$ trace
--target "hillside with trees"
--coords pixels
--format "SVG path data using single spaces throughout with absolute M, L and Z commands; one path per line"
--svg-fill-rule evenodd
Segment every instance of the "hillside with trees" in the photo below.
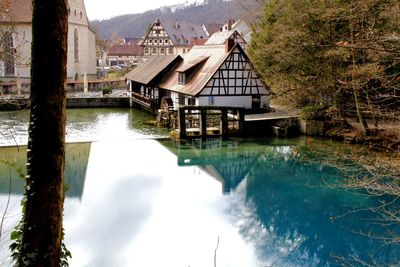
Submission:
M 149 26 L 158 18 L 166 20 L 170 20 L 185 21 L 199 24 L 208 23 L 223 23 L 229 18 L 237 19 L 245 17 L 247 10 L 253 9 L 255 5 L 260 5 L 256 0 L 234 0 L 230 1 L 214 0 L 206 0 L 201 4 L 193 4 L 188 6 L 176 7 L 165 7 L 138 14 L 132 14 L 119 16 L 106 20 L 96 20 L 91 22 L 92 27 L 94 28 L 100 38 L 105 39 L 109 39 L 114 35 L 125 37 L 142 37 Z

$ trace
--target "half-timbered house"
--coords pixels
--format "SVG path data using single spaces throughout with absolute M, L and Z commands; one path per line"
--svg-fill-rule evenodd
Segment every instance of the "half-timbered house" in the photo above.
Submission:
M 183 54 L 187 53 L 194 44 L 196 44 L 197 40 L 207 39 L 208 37 L 202 26 L 187 22 L 169 21 L 167 20 L 162 22 L 158 18 L 151 27 L 144 39 L 142 45 L 144 48 L 144 56 L 163 55 L 170 55 Z
M 211 106 L 222 106 L 243 107 L 247 109 L 259 110 L 268 109 L 269 105 L 268 99 L 269 91 L 269 87 L 265 85 L 244 51 L 239 44 L 235 44 L 232 40 L 228 39 L 224 45 L 213 45 L 195 46 L 191 50 L 184 58 L 184 60 L 167 80 L 158 86 L 167 91 L 176 109 L 184 105 Z
M 224 45 L 211 45 L 195 46 L 187 53 L 183 59 L 179 56 L 155 56 L 126 75 L 133 98 L 138 99 L 136 102 L 146 107 L 153 105 L 152 109 L 156 110 L 155 104 L 160 105 L 163 98 L 171 109 L 177 110 L 182 106 L 204 106 L 227 107 L 239 107 L 254 111 L 261 111 L 269 108 L 268 96 L 270 91 L 268 86 L 264 84 L 260 76 L 254 68 L 246 54 L 239 44 L 236 44 L 229 38 Z

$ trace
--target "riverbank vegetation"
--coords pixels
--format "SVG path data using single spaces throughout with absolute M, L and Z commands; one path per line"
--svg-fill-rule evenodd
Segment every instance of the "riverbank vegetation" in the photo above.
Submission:
M 393 148 L 399 148 L 400 133 L 397 127 L 391 127 L 398 123 L 400 111 L 400 2 L 396 0 L 320 0 L 316 1 L 304 0 L 273 0 L 264 3 L 264 14 L 254 26 L 255 31 L 249 50 L 250 56 L 267 83 L 276 94 L 275 101 L 281 105 L 315 111 L 315 107 L 321 111 L 319 115 L 323 116 L 325 110 L 335 110 L 338 120 L 351 117 L 357 119 L 357 124 L 344 131 L 336 131 L 335 135 L 343 139 L 351 132 L 353 141 L 369 143 L 374 142 L 384 145 L 388 138 Z
M 358 234 L 381 240 L 383 246 L 400 246 L 400 202 L 400 160 L 399 156 L 400 138 L 400 2 L 396 0 L 272 0 L 263 2 L 264 13 L 255 25 L 253 39 L 249 49 L 250 57 L 267 83 L 275 93 L 275 103 L 295 109 L 300 109 L 302 119 L 323 122 L 323 136 L 367 145 L 360 149 L 351 148 L 332 152 L 332 148 L 326 149 L 319 143 L 310 147 L 312 156 L 303 153 L 302 161 L 315 163 L 316 159 L 323 165 L 330 165 L 341 172 L 341 180 L 327 186 L 356 191 L 377 199 L 377 205 L 349 211 L 363 213 L 374 213 L 374 223 L 381 227 L 379 232 L 363 232 Z M 378 251 L 368 259 L 362 259 L 355 255 L 349 258 L 336 258 L 342 266 L 388 266 L 392 263 L 382 261 Z M 379 149 L 381 153 L 375 154 L 374 149 Z M 308 142 L 313 143 L 315 139 L 310 138 Z M 386 151 L 387 155 L 381 155 L 382 151 Z

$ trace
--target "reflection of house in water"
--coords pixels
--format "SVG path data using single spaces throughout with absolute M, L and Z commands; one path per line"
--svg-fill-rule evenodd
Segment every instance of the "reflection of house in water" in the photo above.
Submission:
M 9 195 L 10 176 L 11 174 L 11 194 L 16 195 L 22 195 L 24 192 L 25 180 L 21 178 L 17 169 L 20 169 L 22 173 L 26 173 L 25 164 L 26 166 L 26 146 L 20 147 L 8 147 L 0 148 L 0 195 L 5 194 Z M 83 191 L 91 144 L 92 143 L 81 143 L 77 144 L 67 144 L 66 149 L 65 181 L 67 186 L 66 197 L 76 197 L 81 198 Z M 3 161 L 8 162 L 11 164 L 15 164 L 15 168 L 13 167 L 9 168 L 8 164 L 3 163 Z
M 223 186 L 223 192 L 228 193 L 236 188 L 245 177 L 261 154 L 259 150 L 245 149 L 247 148 L 239 145 L 239 141 L 232 141 L 213 138 L 214 139 L 197 139 L 187 143 L 180 142 L 176 142 L 171 145 L 170 141 L 159 141 L 165 146 L 178 156 L 178 166 L 197 166 L 221 182 Z

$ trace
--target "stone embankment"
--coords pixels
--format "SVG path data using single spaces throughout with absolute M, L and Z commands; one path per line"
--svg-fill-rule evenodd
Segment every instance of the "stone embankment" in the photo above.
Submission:
M 108 94 L 104 94 L 100 91 L 78 92 L 67 92 L 67 108 L 85 108 L 118 107 L 129 107 L 130 105 L 129 97 L 128 92 L 124 89 L 117 89 Z M 4 95 L 0 95 L 0 111 L 17 110 L 25 109 L 29 107 L 29 94 L 6 94 Z

